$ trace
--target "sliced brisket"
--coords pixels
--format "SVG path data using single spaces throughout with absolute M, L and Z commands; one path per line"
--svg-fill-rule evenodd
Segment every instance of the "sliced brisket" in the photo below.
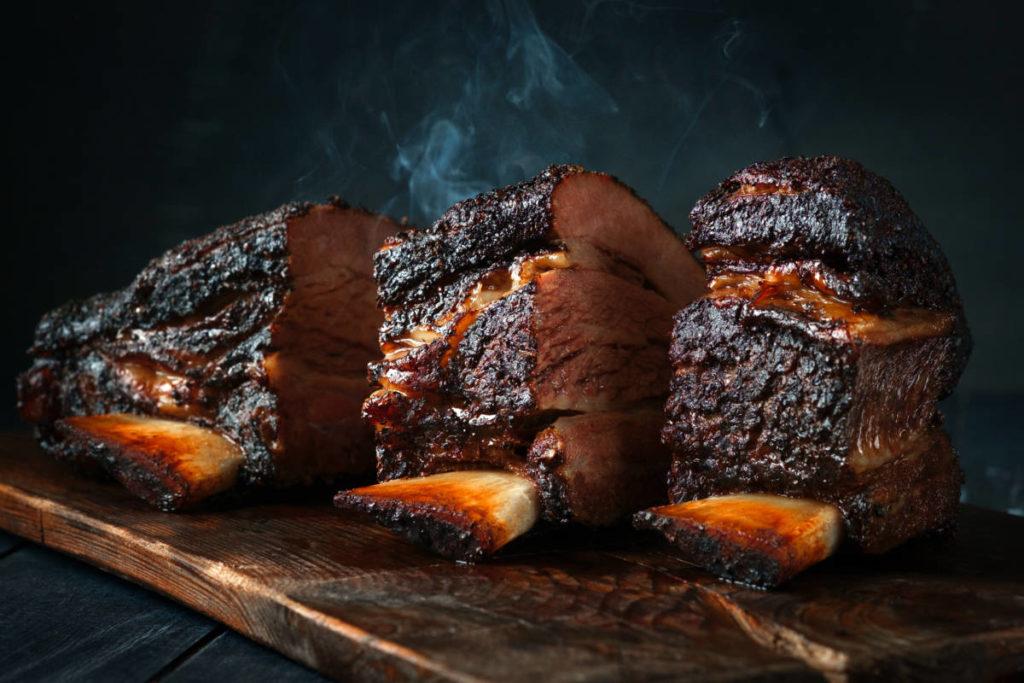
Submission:
M 150 263 L 127 289 L 63 306 L 42 318 L 31 351 L 34 365 L 19 378 L 19 405 L 23 418 L 35 424 L 46 449 L 71 458 L 86 453 L 60 424 L 65 417 L 113 414 L 134 414 L 188 422 L 231 440 L 245 455 L 237 474 L 243 484 L 289 486 L 372 469 L 372 437 L 359 418 L 360 403 L 366 392 L 365 365 L 376 353 L 376 333 L 382 318 L 375 305 L 375 286 L 371 274 L 371 254 L 399 227 L 387 219 L 337 202 L 327 205 L 293 204 L 247 219 L 181 245 Z M 133 423 L 134 434 L 143 432 L 146 425 Z M 162 434 L 160 422 L 153 422 L 154 434 Z
M 550 520 L 604 525 L 662 497 L 667 454 L 657 441 L 656 407 L 668 392 L 669 370 L 667 355 L 672 313 L 703 291 L 703 273 L 680 240 L 641 199 L 614 178 L 572 166 L 556 166 L 529 181 L 458 203 L 429 229 L 405 232 L 387 243 L 375 258 L 375 273 L 386 318 L 379 337 L 384 358 L 370 369 L 380 388 L 365 402 L 363 411 L 376 430 L 378 474 L 382 480 L 477 469 L 503 469 L 533 480 L 540 492 L 541 515 Z M 339 505 L 358 508 L 373 497 L 338 496 Z
M 951 522 L 959 499 L 960 470 L 942 426 L 936 402 L 951 392 L 969 356 L 970 340 L 952 274 L 936 243 L 891 184 L 855 163 L 829 156 L 758 164 L 737 173 L 700 201 L 693 211 L 690 245 L 702 255 L 708 270 L 708 293 L 676 315 L 671 356 L 674 372 L 662 440 L 674 453 L 669 496 L 675 503 L 728 493 L 770 493 L 807 498 L 836 505 L 843 514 L 848 538 L 866 552 L 881 552 L 925 531 Z

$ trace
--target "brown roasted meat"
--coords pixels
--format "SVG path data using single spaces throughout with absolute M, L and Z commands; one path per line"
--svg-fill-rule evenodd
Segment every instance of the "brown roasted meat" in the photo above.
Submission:
M 671 358 L 674 371 L 662 441 L 673 451 L 669 499 L 678 503 L 722 494 L 765 493 L 804 498 L 835 506 L 842 514 L 847 540 L 864 552 L 878 553 L 952 520 L 958 501 L 962 474 L 941 422 L 936 402 L 952 391 L 969 356 L 970 340 L 953 277 L 940 248 L 891 184 L 854 162 L 830 156 L 757 164 L 737 173 L 697 203 L 691 215 L 693 227 L 689 243 L 706 264 L 708 289 L 704 297 L 681 310 L 675 318 Z M 637 517 L 640 525 L 654 526 L 648 513 Z
M 504 470 L 532 482 L 539 511 L 525 518 L 604 525 L 663 498 L 668 458 L 657 437 L 670 374 L 667 356 L 672 313 L 703 292 L 703 272 L 678 238 L 647 205 L 614 178 L 573 166 L 556 166 L 533 179 L 455 204 L 429 229 L 407 232 L 389 241 L 376 256 L 375 269 L 385 320 L 379 336 L 383 358 L 370 369 L 380 387 L 364 403 L 364 412 L 376 431 L 378 476 L 383 480 L 471 470 Z M 434 487 L 437 481 L 430 477 L 402 485 L 343 493 L 336 499 L 340 506 L 371 510 L 390 525 L 410 531 L 443 552 L 458 557 L 477 556 L 496 549 L 493 544 L 470 544 L 474 552 L 451 550 L 470 546 L 445 542 L 423 529 L 441 523 L 425 518 L 413 525 L 412 501 L 402 502 L 417 486 Z M 471 475 L 465 474 L 465 499 L 480 499 Z M 443 478 L 450 503 L 452 486 L 463 480 L 459 476 Z
M 376 333 L 381 321 L 372 274 L 372 253 L 399 227 L 388 219 L 336 202 L 324 205 L 294 204 L 219 229 L 204 237 L 186 242 L 150 263 L 127 289 L 67 305 L 44 316 L 35 333 L 32 367 L 19 378 L 19 406 L 23 418 L 35 424 L 43 447 L 56 455 L 84 463 L 98 463 L 130 489 L 164 509 L 177 509 L 234 486 L 291 486 L 372 470 L 372 435 L 360 419 L 360 404 L 366 393 L 365 364 L 376 355 Z M 184 444 L 202 443 L 201 453 Z

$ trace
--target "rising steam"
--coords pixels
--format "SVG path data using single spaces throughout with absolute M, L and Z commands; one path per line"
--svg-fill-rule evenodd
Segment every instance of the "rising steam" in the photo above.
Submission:
M 273 48 L 275 91 L 287 103 L 291 125 L 276 139 L 278 166 L 287 179 L 268 178 L 269 197 L 318 199 L 331 193 L 419 224 L 432 222 L 453 202 L 497 186 L 521 180 L 554 163 L 574 162 L 617 175 L 636 188 L 672 223 L 682 226 L 697 193 L 752 158 L 771 158 L 792 147 L 792 137 L 780 108 L 781 87 L 774 65 L 758 58 L 760 36 L 751 32 L 746 23 L 711 0 L 684 5 L 606 0 L 581 3 L 531 3 L 524 0 L 493 0 L 487 3 L 457 2 L 396 4 L 385 22 L 372 8 L 303 1 L 282 20 L 281 39 Z
M 572 57 L 541 30 L 527 2 L 510 0 L 488 4 L 489 23 L 472 27 L 475 34 L 467 36 L 467 41 L 478 46 L 475 63 L 462 70 L 460 87 L 453 92 L 438 93 L 440 103 L 399 139 L 391 175 L 399 184 L 407 184 L 412 209 L 420 215 L 437 216 L 454 201 L 527 176 L 547 164 L 581 158 L 586 148 L 584 117 L 615 113 L 618 108 L 611 95 L 573 61 Z

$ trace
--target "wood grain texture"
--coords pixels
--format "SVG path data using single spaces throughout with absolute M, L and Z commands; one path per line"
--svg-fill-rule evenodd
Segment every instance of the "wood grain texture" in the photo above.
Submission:
M 362 519 L 331 509 L 328 498 L 170 515 L 154 511 L 113 484 L 80 477 L 42 456 L 28 437 L 0 436 L 0 527 L 77 556 L 171 596 L 238 631 L 328 675 L 349 680 L 671 680 L 836 679 L 912 674 L 954 679 L 968 671 L 981 678 L 1024 671 L 1024 580 L 1021 569 L 1024 520 L 965 507 L 960 536 L 912 544 L 884 558 L 837 557 L 797 578 L 782 591 L 763 593 L 717 582 L 679 560 L 653 536 L 620 531 L 534 534 L 513 543 L 492 562 L 471 566 L 443 562 Z M 218 638 L 187 661 L 186 668 L 216 644 Z

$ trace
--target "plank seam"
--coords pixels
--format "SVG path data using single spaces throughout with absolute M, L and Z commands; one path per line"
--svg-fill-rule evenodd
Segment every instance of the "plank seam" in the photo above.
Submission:
M 148 679 L 148 683 L 158 683 L 172 673 L 178 669 L 186 662 L 203 650 L 215 639 L 226 632 L 226 627 L 219 623 L 217 623 L 205 634 L 199 638 L 157 671 L 155 674 Z
M 910 651 L 926 650 L 936 652 L 968 642 L 973 643 L 1012 640 L 1016 645 L 1013 651 L 1024 653 L 1024 628 L 1013 628 L 973 634 L 957 638 L 940 637 L 924 642 L 919 642 L 908 648 L 892 648 L 875 654 L 862 662 L 853 663 L 850 654 L 827 644 L 778 622 L 763 620 L 735 601 L 705 584 L 687 582 L 713 600 L 741 629 L 754 643 L 770 651 L 797 659 L 824 675 L 829 681 L 842 682 L 864 670 L 870 670 L 891 662 L 897 662 Z M 605 551 L 609 556 L 647 568 L 679 581 L 687 581 L 668 569 L 647 564 L 636 559 Z

